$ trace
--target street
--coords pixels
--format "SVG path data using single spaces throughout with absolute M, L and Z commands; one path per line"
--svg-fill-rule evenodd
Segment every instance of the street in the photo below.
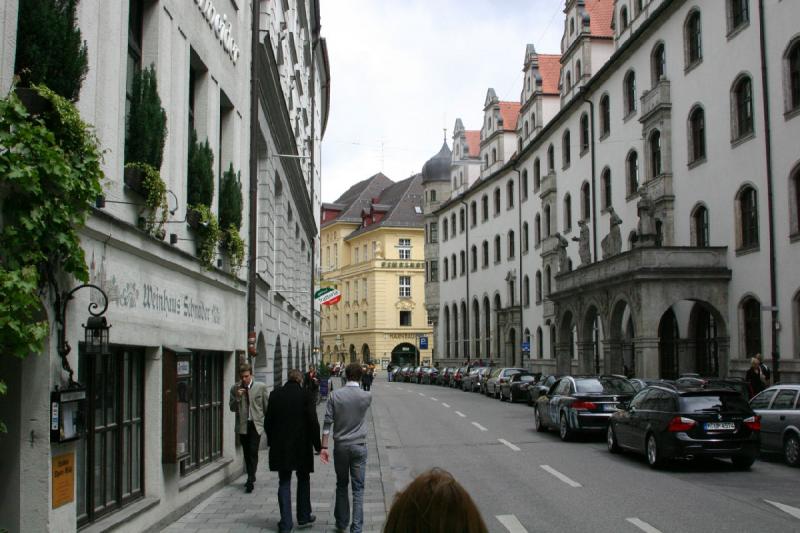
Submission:
M 477 394 L 438 386 L 386 382 L 380 378 L 373 387 L 373 410 L 380 442 L 387 450 L 396 490 L 402 487 L 420 472 L 432 467 L 447 469 L 466 487 L 479 507 L 490 532 L 575 531 L 611 532 L 628 531 L 666 532 L 759 531 L 800 531 L 800 489 L 797 472 L 776 458 L 761 459 L 747 472 L 736 471 L 728 461 L 676 463 L 656 472 L 650 469 L 643 457 L 627 454 L 611 455 L 602 437 L 581 438 L 576 442 L 562 443 L 556 433 L 536 434 L 532 422 L 533 409 L 523 403 L 509 404 Z

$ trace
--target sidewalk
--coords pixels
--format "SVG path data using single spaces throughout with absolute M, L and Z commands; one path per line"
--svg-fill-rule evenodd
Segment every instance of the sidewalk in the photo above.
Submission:
M 268 471 L 267 449 L 262 449 L 259 454 L 257 479 L 253 493 L 247 495 L 244 491 L 245 474 L 221 489 L 162 531 L 169 533 L 206 532 L 230 533 L 243 532 L 277 532 L 277 525 L 280 518 L 277 501 L 278 473 Z M 380 533 L 387 514 L 387 500 L 394 492 L 393 484 L 384 449 L 379 451 L 376 441 L 375 426 L 371 408 L 367 415 L 369 423 L 368 444 L 368 460 L 364 498 L 364 533 Z M 301 531 L 318 532 L 335 532 L 334 510 L 336 479 L 333 462 L 324 466 L 315 455 L 315 471 L 311 476 L 311 493 L 312 511 L 317 517 L 314 527 Z M 296 479 L 293 475 L 292 486 L 292 501 L 294 514 L 296 502 Z M 323 422 L 325 406 L 323 401 L 317 408 L 321 427 Z M 296 515 L 292 516 L 296 527 Z

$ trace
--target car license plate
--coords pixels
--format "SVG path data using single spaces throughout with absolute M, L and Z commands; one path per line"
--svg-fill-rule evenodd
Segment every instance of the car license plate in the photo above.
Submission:
M 706 431 L 714 431 L 731 430 L 735 430 L 735 424 L 732 422 L 709 422 L 704 425 Z
M 614 411 L 618 410 L 617 405 L 615 404 L 604 404 L 604 411 Z

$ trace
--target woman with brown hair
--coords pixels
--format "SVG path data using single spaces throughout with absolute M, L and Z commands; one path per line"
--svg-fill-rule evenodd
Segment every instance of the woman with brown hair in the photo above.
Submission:
M 396 495 L 384 528 L 384 533 L 487 533 L 489 532 L 474 502 L 468 493 L 453 477 L 450 473 L 438 468 L 434 468 L 421 474 L 409 484 L 407 488 Z

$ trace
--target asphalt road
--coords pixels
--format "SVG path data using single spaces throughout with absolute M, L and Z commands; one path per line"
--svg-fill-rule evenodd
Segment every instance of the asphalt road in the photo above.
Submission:
M 539 434 L 532 428 L 532 408 L 524 404 L 510 404 L 473 393 L 436 386 L 386 382 L 377 378 L 373 386 L 373 411 L 382 442 L 386 446 L 396 488 L 400 489 L 418 474 L 431 467 L 441 467 L 452 473 L 474 497 L 491 532 L 518 533 L 541 531 L 564 532 L 744 532 L 748 531 L 775 532 L 800 531 L 800 469 L 789 468 L 776 457 L 758 460 L 749 472 L 736 471 L 727 460 L 677 463 L 657 472 L 649 468 L 643 457 L 627 454 L 611 455 L 602 437 L 563 443 L 556 433 Z

